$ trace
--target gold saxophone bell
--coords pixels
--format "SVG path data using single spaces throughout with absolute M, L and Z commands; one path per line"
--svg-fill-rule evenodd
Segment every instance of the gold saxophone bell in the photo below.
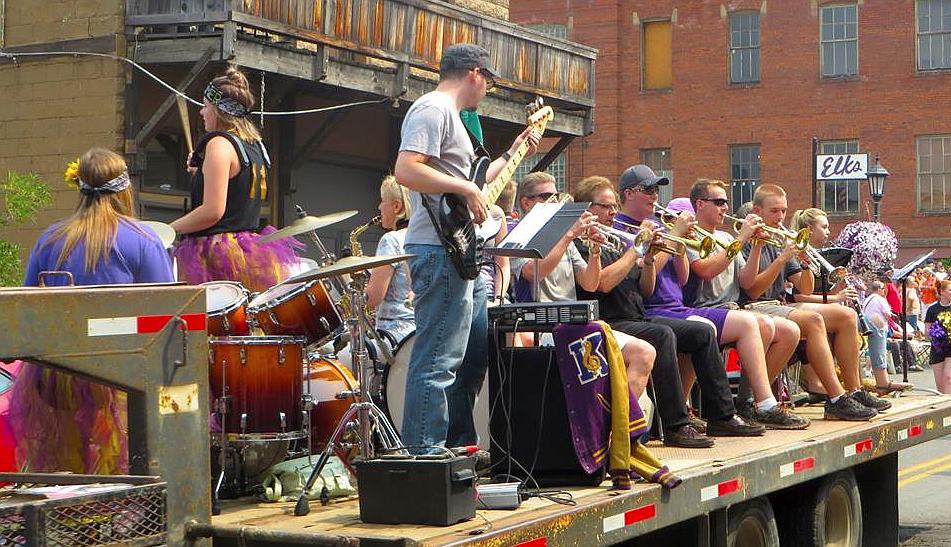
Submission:
M 381 216 L 377 215 L 366 223 L 358 226 L 351 231 L 349 238 L 351 252 L 351 256 L 356 257 L 364 256 L 362 251 L 362 247 L 358 240 L 360 235 L 372 226 L 381 224 Z M 351 316 L 351 308 L 349 296 L 345 293 L 341 296 L 339 304 L 346 317 Z M 371 310 L 365 309 L 368 316 L 372 314 Z

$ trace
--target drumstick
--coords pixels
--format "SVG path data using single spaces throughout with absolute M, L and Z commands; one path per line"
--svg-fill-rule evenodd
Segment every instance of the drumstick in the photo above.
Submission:
M 189 152 L 193 151 L 193 144 L 189 121 L 186 98 L 181 95 L 177 95 L 177 104 L 180 118 L 182 125 L 187 146 Z

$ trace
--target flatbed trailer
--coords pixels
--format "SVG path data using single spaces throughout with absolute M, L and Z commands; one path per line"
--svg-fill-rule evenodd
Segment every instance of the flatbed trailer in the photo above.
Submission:
M 811 427 L 802 431 L 769 431 L 761 438 L 719 438 L 713 449 L 675 449 L 653 440 L 648 447 L 685 482 L 673 490 L 663 490 L 658 484 L 636 483 L 630 492 L 611 491 L 609 481 L 597 487 L 567 487 L 577 505 L 567 506 L 537 498 L 526 499 L 517 510 L 479 510 L 475 519 L 447 527 L 365 524 L 360 521 L 358 501 L 350 500 L 323 506 L 314 501 L 309 516 L 295 517 L 291 503 L 269 504 L 246 499 L 226 502 L 222 514 L 211 518 L 211 523 L 188 527 L 188 538 L 214 537 L 214 545 L 302 545 L 556 547 L 616 545 L 657 545 L 660 540 L 676 545 L 718 546 L 749 545 L 786 545 L 841 545 L 892 546 L 898 545 L 898 451 L 951 433 L 951 397 L 912 394 L 892 399 L 893 407 L 867 423 L 823 421 L 821 404 L 796 410 L 813 420 Z

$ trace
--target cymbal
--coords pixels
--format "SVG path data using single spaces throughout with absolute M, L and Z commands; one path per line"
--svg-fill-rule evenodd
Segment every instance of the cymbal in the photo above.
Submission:
M 289 225 L 271 234 L 261 238 L 257 241 L 264 243 L 313 231 L 336 223 L 347 219 L 357 214 L 356 209 L 347 211 L 337 212 L 319 216 L 306 216 L 295 220 Z
M 310 270 L 297 275 L 286 280 L 282 283 L 308 282 L 314 280 L 366 270 L 405 260 L 416 255 L 410 254 L 399 254 L 397 255 L 388 255 L 349 257 L 343 258 L 331 265 Z
M 144 225 L 152 229 L 157 235 L 165 248 L 171 248 L 175 240 L 176 236 L 175 230 L 168 224 L 157 221 L 139 221 Z

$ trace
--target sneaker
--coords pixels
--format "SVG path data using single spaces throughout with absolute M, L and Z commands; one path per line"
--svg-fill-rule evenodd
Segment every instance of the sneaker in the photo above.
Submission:
M 765 433 L 765 427 L 748 421 L 736 414 L 725 420 L 708 420 L 707 427 L 707 434 L 711 436 L 730 436 L 737 437 L 760 436 Z
M 876 410 L 865 406 L 853 398 L 851 394 L 846 393 L 834 403 L 830 400 L 827 400 L 824 407 L 824 420 L 866 421 L 878 415 Z
M 691 424 L 686 424 L 675 429 L 665 431 L 663 443 L 667 446 L 686 448 L 708 448 L 714 445 L 715 440 L 697 431 Z
M 812 423 L 808 419 L 800 416 L 784 408 L 782 404 L 778 404 L 771 409 L 763 411 L 754 408 L 752 412 L 754 421 L 764 426 L 768 429 L 789 430 L 799 430 L 806 429 Z
M 864 389 L 860 389 L 850 395 L 856 400 L 856 401 L 865 406 L 880 411 L 891 408 L 892 404 L 886 400 L 873 395 Z
M 747 421 L 755 421 L 753 416 L 754 410 L 754 405 L 752 401 L 748 400 L 739 400 L 739 399 L 735 401 L 736 413 Z
M 909 371 L 912 372 L 921 372 L 925 370 L 922 366 L 915 364 L 909 366 Z
M 702 434 L 706 434 L 706 426 L 707 422 L 698 416 L 692 409 L 688 409 L 688 414 L 689 422 L 698 432 Z

